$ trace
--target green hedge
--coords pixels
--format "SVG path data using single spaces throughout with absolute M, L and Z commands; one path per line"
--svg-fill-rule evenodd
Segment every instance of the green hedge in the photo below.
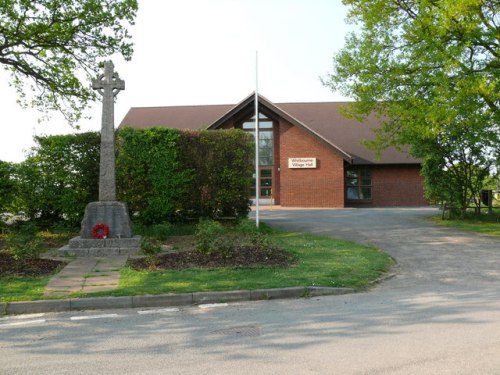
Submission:
M 179 155 L 181 163 L 186 169 L 192 171 L 191 187 L 188 194 L 181 198 L 180 205 L 185 215 L 205 218 L 246 216 L 249 209 L 249 196 L 252 183 L 254 150 L 253 139 L 249 134 L 239 130 L 231 129 L 231 130 L 183 132 L 180 140 Z
M 203 131 L 182 131 L 164 128 L 134 129 L 126 128 L 117 132 L 117 181 L 118 199 L 128 204 L 134 221 L 146 225 L 204 217 L 211 218 L 226 216 L 246 216 L 249 208 L 248 196 L 252 182 L 253 141 L 251 136 L 239 130 Z M 14 190 L 16 198 L 9 202 L 1 201 L 3 208 L 11 207 L 14 212 L 21 212 L 45 226 L 60 222 L 77 225 L 81 222 L 86 204 L 98 199 L 99 154 L 100 140 L 99 133 L 90 132 L 76 135 L 35 137 L 36 144 L 26 161 L 8 168 L 7 164 L 2 164 L 0 170 L 3 183 L 0 187 L 4 190 Z M 14 175 L 14 185 L 6 177 Z
M 197 219 L 201 217 L 246 216 L 249 208 L 248 198 L 252 181 L 253 142 L 251 136 L 239 130 L 201 131 L 181 131 L 174 129 L 160 128 L 138 129 L 124 128 L 118 134 L 118 142 L 117 175 L 120 199 L 128 203 L 132 213 L 140 223 L 151 224 L 160 222 L 190 219 Z

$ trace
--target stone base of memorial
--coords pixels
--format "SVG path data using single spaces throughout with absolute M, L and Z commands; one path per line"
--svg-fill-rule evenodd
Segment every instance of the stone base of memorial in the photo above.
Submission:
M 109 202 L 92 202 L 87 205 L 82 225 L 80 236 L 72 238 L 67 245 L 59 249 L 59 253 L 63 255 L 85 256 L 132 255 L 138 253 L 140 249 L 141 236 L 133 236 L 132 232 L 131 223 L 126 204 L 122 202 L 111 201 Z

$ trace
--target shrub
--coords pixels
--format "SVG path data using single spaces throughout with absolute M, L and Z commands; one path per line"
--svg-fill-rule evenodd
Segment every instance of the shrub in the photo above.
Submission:
M 157 255 L 161 252 L 161 244 L 158 240 L 146 237 L 144 237 L 141 241 L 140 247 L 142 251 L 146 256 L 146 261 L 151 269 L 155 268 L 157 259 Z
M 154 256 L 161 252 L 161 244 L 158 240 L 147 237 L 143 238 L 142 238 L 140 246 L 142 251 L 145 255 L 152 256 Z
M 224 233 L 224 227 L 219 222 L 212 220 L 201 220 L 197 226 L 195 234 L 196 248 L 198 251 L 206 255 L 217 253 L 219 250 L 221 245 L 224 247 L 220 240 Z
M 6 236 L 7 248 L 12 254 L 14 260 L 18 263 L 22 263 L 28 260 L 34 259 L 38 259 L 43 250 L 42 241 L 37 236 L 38 228 L 31 222 L 21 224 L 18 230 L 10 233 Z
M 79 225 L 83 217 L 85 208 L 89 202 L 97 200 L 98 188 L 100 135 L 96 132 L 89 132 L 80 134 L 35 137 L 36 145 L 26 160 L 15 167 L 14 172 L 18 186 L 16 203 L 18 212 L 23 212 L 32 220 L 36 220 L 40 225 L 51 226 L 57 222 L 67 222 L 70 226 Z
M 196 249 L 203 254 L 208 255 L 228 258 L 236 256 L 240 251 L 249 250 L 262 253 L 268 256 L 272 256 L 283 251 L 272 239 L 269 235 L 260 231 L 255 226 L 255 224 L 248 220 L 242 220 L 238 225 L 232 226 L 225 226 L 216 221 L 210 220 L 203 220 L 198 224 L 195 237 L 196 243 Z

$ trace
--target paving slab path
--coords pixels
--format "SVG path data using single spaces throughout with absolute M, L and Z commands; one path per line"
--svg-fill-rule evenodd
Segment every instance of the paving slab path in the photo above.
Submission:
M 98 257 L 85 257 L 75 258 L 50 280 L 45 289 L 44 295 L 48 297 L 53 296 L 66 296 L 78 292 L 82 292 L 86 293 L 113 290 L 118 287 L 120 276 L 120 268 L 124 266 L 129 256 L 123 255 L 118 256 Z

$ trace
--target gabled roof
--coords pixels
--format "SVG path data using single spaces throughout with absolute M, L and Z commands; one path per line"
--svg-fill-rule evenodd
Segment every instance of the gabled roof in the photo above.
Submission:
M 206 129 L 208 125 L 215 121 L 226 112 L 231 109 L 235 105 L 202 105 L 198 106 L 181 106 L 159 107 L 132 107 L 121 122 L 119 127 L 145 128 L 152 127 L 167 127 L 179 129 Z
M 354 119 L 347 119 L 340 114 L 338 109 L 347 102 L 284 103 L 276 104 L 259 95 L 259 107 L 264 108 L 295 126 L 299 127 L 323 142 L 336 153 L 350 163 L 363 165 L 368 164 L 419 164 L 419 160 L 411 157 L 405 153 L 392 148 L 382 151 L 380 159 L 377 159 L 375 153 L 364 146 L 360 141 L 374 138 L 372 130 L 380 125 L 380 121 L 375 115 L 371 115 L 362 123 Z M 254 104 L 254 94 L 252 94 L 236 105 L 211 105 L 131 108 L 122 121 L 120 127 L 146 128 L 155 126 L 182 129 L 217 129 L 232 118 L 245 111 L 249 111 Z
M 333 149 L 340 156 L 350 163 L 352 162 L 352 156 L 324 137 L 288 113 L 284 111 L 264 97 L 259 94 L 258 99 L 259 108 L 265 107 L 269 111 L 283 118 L 293 125 L 301 128 L 312 134 Z M 255 94 L 248 95 L 249 96 L 226 113 L 209 126 L 208 129 L 217 129 L 229 119 L 235 116 L 249 106 L 255 106 Z

